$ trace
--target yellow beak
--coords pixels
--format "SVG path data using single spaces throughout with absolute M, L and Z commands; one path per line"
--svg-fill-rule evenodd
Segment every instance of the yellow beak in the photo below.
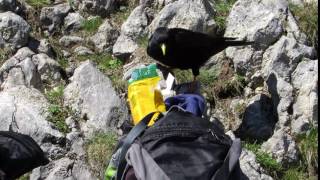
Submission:
M 166 55 L 166 46 L 163 42 L 161 45 L 161 49 L 164 56 Z

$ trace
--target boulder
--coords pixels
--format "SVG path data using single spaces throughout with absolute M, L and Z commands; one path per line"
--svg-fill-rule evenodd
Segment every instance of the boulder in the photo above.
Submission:
M 58 62 L 51 58 L 47 55 L 42 53 L 35 55 L 32 57 L 32 61 L 34 62 L 37 67 L 37 69 L 41 76 L 41 80 L 47 83 L 52 82 L 52 81 L 55 82 L 61 81 L 62 77 L 61 71 L 62 69 Z
M 76 36 L 64 36 L 60 38 L 59 41 L 60 44 L 65 47 L 71 47 L 78 44 L 82 43 L 84 40 L 83 38 Z
M 45 97 L 41 93 L 41 92 L 33 88 L 28 88 L 24 86 L 17 86 L 4 91 L 0 92 L 0 130 L 6 131 L 10 130 L 31 136 L 39 145 L 41 145 L 48 142 L 54 144 L 63 144 L 65 140 L 64 135 L 54 128 L 53 124 L 46 121 L 48 114 L 47 109 L 49 105 Z
M 94 45 L 96 49 L 99 53 L 106 52 L 111 52 L 112 50 L 112 46 L 115 42 L 119 35 L 119 33 L 117 29 L 112 26 L 108 19 L 106 19 L 103 24 L 99 27 L 97 33 L 91 37 L 90 36 L 90 40 Z
M 75 70 L 74 74 L 71 79 L 71 83 L 65 88 L 64 95 L 65 104 L 70 107 L 75 111 L 79 113 L 81 117 L 84 121 L 80 122 L 81 129 L 86 135 L 90 135 L 94 132 L 100 131 L 105 132 L 113 128 L 114 129 L 120 126 L 127 117 L 128 115 L 125 104 L 120 100 L 112 86 L 111 82 L 108 77 L 103 74 L 89 61 L 85 61 Z
M 248 138 L 256 140 L 267 140 L 273 133 L 273 132 L 277 119 L 273 110 L 272 102 L 271 98 L 263 94 L 259 94 L 249 99 L 249 103 L 246 108 L 244 114 L 242 123 L 237 131 L 238 136 L 242 137 L 243 138 Z
M 125 59 L 129 57 L 138 47 L 137 39 L 142 36 L 146 27 L 148 24 L 148 18 L 144 6 L 140 5 L 133 10 L 128 18 L 123 24 L 121 27 L 121 31 L 120 35 L 115 43 L 113 47 L 113 55 L 121 59 Z
M 16 7 L 16 0 L 0 0 L 0 13 L 3 12 L 10 11 L 14 11 Z
M 236 37 L 240 39 L 244 39 L 256 42 L 255 46 L 264 49 L 275 42 L 279 39 L 283 32 L 283 24 L 285 19 L 288 6 L 288 2 L 285 0 L 264 0 L 260 1 L 242 0 L 238 0 L 233 6 L 227 19 L 226 30 L 224 36 L 229 37 Z
M 4 48 L 16 49 L 20 48 L 27 44 L 29 36 L 31 29 L 30 25 L 21 17 L 9 11 L 8 12 L 0 13 L 0 48 Z
M 293 163 L 298 161 L 299 160 L 298 156 L 298 152 L 296 144 L 293 138 L 290 134 L 288 130 L 289 129 L 280 129 L 275 132 L 274 132 L 273 136 L 264 143 L 262 144 L 261 149 L 266 152 L 271 153 L 272 157 L 273 157 L 280 163 Z
M 64 32 L 70 33 L 75 32 L 77 32 L 81 27 L 81 23 L 85 20 L 80 14 L 76 12 L 71 12 L 73 13 L 70 13 L 65 17 L 64 22 Z
M 265 173 L 263 169 L 260 165 L 256 160 L 256 156 L 252 152 L 245 149 L 242 149 L 242 151 L 239 160 L 241 169 L 246 176 L 251 180 L 273 180 L 273 178 L 266 174 Z
M 318 60 L 313 60 L 305 59 L 301 62 L 300 62 L 295 70 L 292 74 L 292 82 L 296 95 L 295 101 L 293 105 L 293 114 L 291 124 L 291 129 L 293 133 L 299 133 L 306 132 L 310 127 L 310 125 L 317 126 L 318 124 Z
M 82 11 L 87 12 L 90 14 L 98 15 L 104 17 L 105 17 L 115 10 L 116 6 L 116 0 L 103 0 L 105 1 L 97 0 L 78 0 L 80 1 L 75 1 L 75 5 L 78 9 Z
M 92 52 L 89 48 L 82 46 L 78 46 L 80 47 L 76 47 L 74 50 L 74 53 L 77 55 L 90 55 L 94 54 L 93 51 Z
M 47 30 L 50 34 L 60 29 L 63 23 L 64 19 L 67 15 L 71 9 L 68 3 L 62 3 L 64 4 L 59 4 L 54 6 L 48 7 L 43 7 L 41 10 L 40 18 L 41 24 L 42 29 Z
M 32 55 L 34 55 L 34 54 L 29 48 L 25 47 L 18 50 L 18 51 L 15 55 L 5 62 L 1 68 L 0 69 L 0 89 L 4 89 L 3 90 L 11 88 L 17 86 L 23 85 L 28 87 L 32 87 L 37 89 L 40 90 L 42 89 L 42 84 L 39 72 L 38 72 L 37 68 L 31 59 Z
M 212 8 L 207 0 L 180 0 L 168 4 L 162 9 L 151 23 L 148 28 L 149 34 L 153 33 L 156 28 L 165 26 L 171 28 L 177 27 L 187 29 L 194 31 L 203 32 L 207 32 L 211 30 L 215 25 L 213 18 L 214 12 Z
M 50 44 L 49 40 L 47 39 L 41 39 L 37 48 L 37 52 L 39 53 L 43 53 L 48 55 L 49 57 L 53 58 L 57 55 L 56 54 L 53 48 Z

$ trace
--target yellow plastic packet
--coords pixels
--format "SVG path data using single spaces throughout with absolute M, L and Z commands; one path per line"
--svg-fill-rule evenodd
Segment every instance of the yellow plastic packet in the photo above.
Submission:
M 156 77 L 148 78 L 136 81 L 130 84 L 128 88 L 128 97 L 129 105 L 130 107 L 134 125 L 136 125 L 141 119 L 147 115 L 152 112 L 160 112 L 154 114 L 148 125 L 149 126 L 153 125 L 155 120 L 161 112 L 165 112 L 166 110 L 162 95 L 160 91 L 155 88 L 160 80 L 160 77 Z

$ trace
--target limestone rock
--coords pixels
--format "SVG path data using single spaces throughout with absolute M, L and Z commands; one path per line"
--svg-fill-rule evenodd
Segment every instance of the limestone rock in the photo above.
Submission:
M 133 10 L 128 18 L 123 24 L 121 27 L 121 31 L 120 35 L 115 43 L 113 47 L 113 55 L 121 59 L 125 59 L 129 57 L 138 47 L 138 43 L 137 42 L 138 38 L 142 36 L 145 28 L 148 24 L 148 20 L 147 15 L 145 11 L 145 7 L 141 5 L 140 5 Z
M 62 26 L 64 19 L 67 15 L 68 13 L 71 9 L 68 3 L 63 3 L 65 4 L 59 4 L 54 6 L 48 7 L 43 7 L 41 10 L 40 19 L 42 28 L 46 30 L 48 30 L 49 33 L 52 33 L 58 30 Z
M 16 0 L 0 0 L 0 12 L 13 11 L 15 10 L 16 4 Z
M 42 53 L 35 55 L 32 57 L 32 61 L 36 64 L 38 71 L 39 72 L 41 76 L 41 80 L 44 81 L 48 82 L 53 81 L 58 81 L 62 79 L 61 71 L 61 67 L 58 62 L 51 58 L 47 55 Z
M 286 129 L 278 129 L 274 134 L 269 140 L 262 144 L 261 149 L 267 152 L 272 154 L 272 156 L 278 161 L 276 162 L 285 163 L 290 163 L 297 162 L 298 158 L 298 153 L 297 149 L 296 144 L 293 138 L 288 132 Z
M 245 149 L 242 149 L 242 152 L 240 158 L 239 157 L 240 165 L 241 169 L 246 176 L 251 180 L 272 180 L 273 178 L 265 174 L 264 170 L 262 168 L 259 163 L 256 162 L 256 158 L 254 154 L 252 152 Z
M 299 133 L 304 132 L 308 130 L 311 124 L 318 126 L 318 60 L 313 60 L 305 59 L 304 61 L 300 62 L 295 70 L 292 75 L 292 82 L 293 86 L 296 91 L 296 99 L 293 105 L 293 115 L 291 123 L 292 133 Z
M 93 51 L 92 52 L 89 48 L 82 46 L 80 46 L 74 49 L 74 53 L 78 55 L 90 55 L 94 54 Z
M 86 61 L 79 66 L 75 71 L 70 84 L 65 88 L 64 97 L 66 105 L 68 105 L 74 110 L 78 112 L 85 121 L 81 125 L 81 130 L 90 135 L 92 133 L 98 131 L 102 131 L 104 132 L 111 128 L 115 128 L 119 126 L 126 118 L 127 114 L 126 109 L 124 105 L 116 94 L 108 77 L 107 77 L 97 70 L 97 69 L 90 61 Z
M 170 3 L 163 8 L 151 23 L 148 28 L 149 34 L 153 33 L 156 28 L 165 26 L 171 28 L 177 27 L 187 29 L 194 31 L 203 32 L 207 32 L 213 28 L 215 24 L 213 18 L 213 10 L 207 0 L 192 0 L 194 1 L 186 0 L 181 0 Z
M 31 29 L 30 25 L 21 17 L 9 11 L 8 12 L 0 13 L 0 48 L 6 47 L 12 49 L 17 49 L 22 47 L 27 44 L 29 36 Z
M 84 19 L 79 13 L 75 12 L 74 13 L 70 13 L 65 17 L 64 22 L 64 28 L 65 32 L 72 33 L 72 32 L 76 32 L 81 29 L 81 24 L 84 20 Z
M 62 144 L 64 141 L 64 136 L 58 130 L 54 129 L 52 124 L 46 121 L 48 114 L 47 109 L 49 105 L 47 101 L 43 95 L 37 90 L 32 88 L 28 88 L 24 86 L 16 86 L 18 87 L 11 88 L 4 91 L 0 92 L 0 130 L 10 130 L 31 136 L 36 142 L 40 145 L 44 143 L 49 142 L 53 144 Z
M 116 28 L 115 29 L 109 21 L 110 20 L 105 20 L 104 22 L 99 28 L 96 34 L 91 37 L 90 36 L 90 41 L 93 42 L 94 45 L 98 52 L 111 52 L 112 50 L 112 46 L 115 42 L 119 35 L 119 33 Z
M 76 5 L 81 11 L 87 12 L 91 14 L 98 15 L 104 17 L 108 15 L 115 10 L 116 6 L 116 1 L 114 0 L 103 0 L 105 1 L 97 0 L 79 0 Z
M 62 46 L 67 47 L 71 47 L 75 45 L 83 42 L 84 40 L 83 38 L 76 36 L 63 36 L 63 37 L 59 39 L 59 42 Z

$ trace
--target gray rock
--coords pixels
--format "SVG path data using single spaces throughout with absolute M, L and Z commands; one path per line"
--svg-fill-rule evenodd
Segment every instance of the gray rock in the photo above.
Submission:
M 266 82 L 268 89 L 268 90 L 271 95 L 273 106 L 273 108 L 277 110 L 276 111 L 278 116 L 278 121 L 276 125 L 276 129 L 278 129 L 289 125 L 290 117 L 291 106 L 293 102 L 293 89 L 292 85 L 281 78 L 274 72 L 272 72 L 267 79 Z
M 48 55 L 42 53 L 40 54 L 35 55 L 32 57 L 32 61 L 36 64 L 39 74 L 40 73 L 42 81 L 51 82 L 51 81 L 56 82 L 54 81 L 58 82 L 62 78 L 60 73 L 61 69 L 61 67 L 58 62 L 48 56 Z
M 295 39 L 284 36 L 282 36 L 278 42 L 271 46 L 267 49 L 263 55 L 263 59 L 262 66 L 263 67 L 262 71 L 264 78 L 270 75 L 270 71 L 276 72 L 278 76 L 282 78 L 288 82 L 290 81 L 290 77 L 293 71 L 296 67 L 299 61 L 304 57 L 313 59 L 316 53 L 314 48 L 303 45 L 298 43 Z
M 39 46 L 37 47 L 38 53 L 42 53 L 46 54 L 52 58 L 54 58 L 55 54 L 55 53 L 48 39 L 41 39 L 40 42 Z
M 49 33 L 52 33 L 59 30 L 61 27 L 63 23 L 64 19 L 67 15 L 68 13 L 71 9 L 68 3 L 63 3 L 65 4 L 59 4 L 54 6 L 48 7 L 43 7 L 41 10 L 40 19 L 42 28 L 46 30 L 48 30 Z
M 295 70 L 292 75 L 292 83 L 296 93 L 296 97 L 293 106 L 293 114 L 291 124 L 291 129 L 293 133 L 299 133 L 304 132 L 308 130 L 311 124 L 318 126 L 318 60 L 313 60 L 305 59 L 304 61 L 300 62 Z
M 96 34 L 91 37 L 90 36 L 90 41 L 94 44 L 97 51 L 101 53 L 102 52 L 111 52 L 112 50 L 112 46 L 115 42 L 119 35 L 119 33 L 117 29 L 112 26 L 112 25 L 107 18 L 102 25 L 99 28 Z
M 192 0 L 194 1 L 186 0 L 181 0 L 170 3 L 163 8 L 148 27 L 149 34 L 153 33 L 156 28 L 165 26 L 171 28 L 177 27 L 191 30 L 201 32 L 207 32 L 212 29 L 215 25 L 213 18 L 213 10 L 207 0 Z
M 74 53 L 78 55 L 90 55 L 94 54 L 93 51 L 92 52 L 89 48 L 82 46 L 80 46 L 74 49 Z
M 75 71 L 70 83 L 65 89 L 64 94 L 65 104 L 69 106 L 74 110 L 80 114 L 85 121 L 80 124 L 81 130 L 87 135 L 97 131 L 102 131 L 104 132 L 111 128 L 115 128 L 122 124 L 127 115 L 128 116 L 125 105 L 123 104 L 113 88 L 111 82 L 108 77 L 107 77 L 97 70 L 97 69 L 90 61 L 86 61 L 79 66 Z
M 262 168 L 258 162 L 257 164 L 256 157 L 252 152 L 245 149 L 242 149 L 242 152 L 240 158 L 239 157 L 240 165 L 241 169 L 246 176 L 251 180 L 272 180 L 273 178 L 267 175 Z
M 79 0 L 76 4 L 75 6 L 82 11 L 87 12 L 91 14 L 98 15 L 104 17 L 108 15 L 115 10 L 116 5 L 116 1 L 114 0 L 103 0 L 105 1 L 97 0 Z
M 51 180 L 63 180 L 67 179 L 70 180 L 74 180 L 74 178 L 72 176 L 72 169 L 74 165 L 74 160 L 72 160 L 66 157 L 60 159 L 55 161 L 51 161 L 48 165 L 40 167 L 32 171 L 34 172 L 30 175 L 30 180 L 42 179 Z
M 0 0 L 0 13 L 3 12 L 10 11 L 14 11 L 16 6 L 16 0 Z
M 288 2 L 285 0 L 265 0 L 259 1 L 243 0 L 239 0 L 233 6 L 227 19 L 226 30 L 224 36 L 229 37 L 236 37 L 240 39 L 245 39 L 257 42 L 255 45 L 263 49 L 267 48 L 268 46 L 277 41 L 283 32 L 283 24 L 286 17 L 286 10 L 288 7 Z
M 83 38 L 76 36 L 63 36 L 63 37 L 59 39 L 59 42 L 62 46 L 67 47 L 71 47 L 75 45 L 83 42 L 84 40 Z
M 245 108 L 244 117 L 242 123 L 240 127 L 237 131 L 240 137 L 247 138 L 249 138 L 257 140 L 267 140 L 273 133 L 274 128 L 277 120 L 274 112 L 271 98 L 263 94 L 260 94 L 253 97 L 249 100 L 249 103 L 246 109 Z
M 0 48 L 4 48 L 4 47 L 12 49 L 17 49 L 22 47 L 27 44 L 29 36 L 29 32 L 31 31 L 31 27 L 30 26 L 24 19 L 17 15 L 9 11 L 8 12 L 0 13 Z
M 23 85 L 27 86 L 28 87 L 33 87 L 39 90 L 43 89 L 42 88 L 42 81 L 41 83 L 40 75 L 35 65 L 31 60 L 32 55 L 34 54 L 30 49 L 25 47 L 18 50 L 18 51 L 15 55 L 5 62 L 1 68 L 0 69 L 0 89 L 8 89 L 16 86 Z
M 146 12 L 144 6 L 140 5 L 133 10 L 128 18 L 123 24 L 121 27 L 121 31 L 120 35 L 115 43 L 113 47 L 113 55 L 121 59 L 123 59 L 128 58 L 138 47 L 137 39 L 144 34 L 144 30 L 148 24 L 148 20 Z
M 272 154 L 272 156 L 278 161 L 276 162 L 285 163 L 293 163 L 298 161 L 298 152 L 296 144 L 293 138 L 288 131 L 288 129 L 278 129 L 269 140 L 262 144 L 261 148 L 262 150 Z
M 74 13 L 70 13 L 65 17 L 64 22 L 64 28 L 65 32 L 72 33 L 72 32 L 76 32 L 81 29 L 81 24 L 84 20 L 84 19 L 79 13 L 75 12 Z
M 47 109 L 49 105 L 47 101 L 43 95 L 37 90 L 32 88 L 28 88 L 24 86 L 16 86 L 18 87 L 11 88 L 4 91 L 0 92 L 0 130 L 6 131 L 10 130 L 31 136 L 36 142 L 40 145 L 44 143 L 49 142 L 53 144 L 61 144 L 64 140 L 64 136 L 58 130 L 54 129 L 52 124 L 46 121 L 48 114 Z

